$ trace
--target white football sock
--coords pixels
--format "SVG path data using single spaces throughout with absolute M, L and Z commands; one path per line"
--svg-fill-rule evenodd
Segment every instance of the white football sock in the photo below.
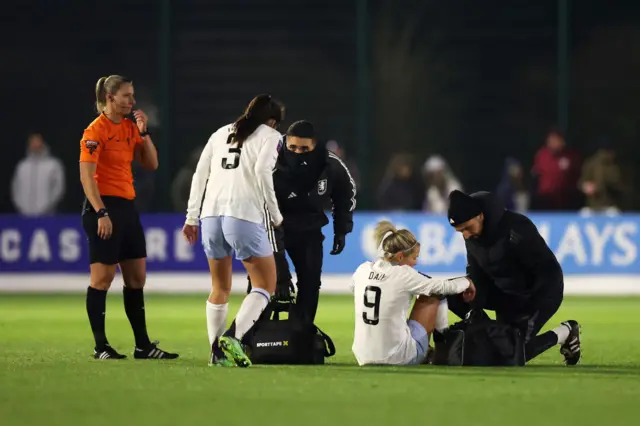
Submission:
M 440 332 L 448 328 L 448 307 L 447 298 L 440 301 L 437 313 L 435 325 L 435 329 Z
M 558 340 L 558 344 L 562 344 L 561 345 L 565 343 L 568 337 L 570 332 L 570 328 L 563 324 L 558 327 L 557 327 L 552 330 L 557 336 Z
M 259 288 L 254 288 L 244 299 L 236 317 L 236 331 L 235 335 L 236 339 L 241 340 L 247 332 L 259 318 L 262 313 L 267 306 L 270 300 L 270 294 L 266 290 Z
M 207 300 L 206 307 L 207 328 L 210 345 L 212 345 L 215 338 L 220 337 L 224 333 L 226 326 L 228 307 L 228 303 L 222 304 L 214 304 L 208 301 Z

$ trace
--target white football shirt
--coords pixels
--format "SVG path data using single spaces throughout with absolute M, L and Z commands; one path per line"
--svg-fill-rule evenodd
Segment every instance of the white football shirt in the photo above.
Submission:
M 230 124 L 219 129 L 210 137 L 202 153 L 193 176 L 187 210 L 186 224 L 197 225 L 199 219 L 212 216 L 228 216 L 256 223 L 264 223 L 264 218 L 268 214 L 275 225 L 279 225 L 283 219 L 277 204 L 272 175 L 282 143 L 282 135 L 276 130 L 266 125 L 260 125 L 244 142 L 242 148 L 238 148 L 238 143 L 234 141 L 234 125 Z
M 352 350 L 359 364 L 404 364 L 416 356 L 416 347 L 407 324 L 407 316 L 413 297 L 418 295 L 441 296 L 461 293 L 470 286 L 467 278 L 442 279 L 433 279 L 416 271 L 413 267 L 406 265 L 395 265 L 382 259 L 372 262 L 368 261 L 361 264 L 353 275 L 352 281 L 355 305 L 355 326 Z

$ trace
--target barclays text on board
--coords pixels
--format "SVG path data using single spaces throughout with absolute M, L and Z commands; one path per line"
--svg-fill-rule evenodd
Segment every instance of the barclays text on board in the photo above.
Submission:
M 566 274 L 640 274 L 640 261 L 638 257 L 640 215 L 623 215 L 616 217 L 592 217 L 586 218 L 571 214 L 531 214 L 531 218 L 558 258 Z M 34 219 L 5 215 L 0 217 L 0 272 L 83 272 L 88 270 L 88 257 L 86 241 L 78 215 L 67 215 Z M 421 242 L 420 269 L 426 272 L 438 273 L 463 272 L 466 262 L 466 254 L 462 237 L 454 232 L 444 217 L 426 215 L 377 212 L 355 214 L 354 232 L 348 236 L 346 249 L 338 256 L 329 255 L 332 232 L 331 223 L 323 229 L 327 237 L 325 245 L 324 273 L 352 273 L 361 261 L 375 257 L 376 247 L 372 236 L 376 221 L 388 218 L 400 227 L 408 228 L 417 235 Z M 151 214 L 142 216 L 147 242 L 149 270 L 154 271 L 207 271 L 207 263 L 200 244 L 189 246 L 180 235 L 184 216 L 177 214 Z M 239 262 L 234 262 L 235 269 L 240 267 Z

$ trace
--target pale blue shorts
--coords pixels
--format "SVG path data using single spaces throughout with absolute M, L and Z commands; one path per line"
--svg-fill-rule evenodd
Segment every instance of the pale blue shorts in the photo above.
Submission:
M 422 325 L 418 322 L 414 320 L 408 320 L 407 323 L 409 327 L 410 331 L 412 337 L 416 343 L 416 347 L 417 351 L 416 356 L 407 365 L 414 365 L 421 364 L 425 358 L 428 349 L 429 343 L 429 336 L 427 332 Z
M 255 223 L 233 217 L 217 216 L 203 218 L 201 222 L 202 238 L 202 242 L 206 256 L 210 259 L 221 259 L 232 255 L 235 250 L 237 260 L 245 260 L 253 256 L 260 257 L 267 257 L 273 253 L 264 224 L 260 223 Z

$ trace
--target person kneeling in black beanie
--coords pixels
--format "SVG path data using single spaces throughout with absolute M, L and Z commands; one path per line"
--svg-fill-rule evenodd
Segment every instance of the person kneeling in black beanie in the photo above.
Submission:
M 559 327 L 538 335 L 539 331 L 558 310 L 563 300 L 564 281 L 561 266 L 531 220 L 524 215 L 505 209 L 494 195 L 488 192 L 479 192 L 469 195 L 457 190 L 449 195 L 448 223 L 464 236 L 467 253 L 467 273 L 476 285 L 476 298 L 470 303 L 465 303 L 460 296 L 449 296 L 448 301 L 449 309 L 463 319 L 471 309 L 484 309 L 496 311 L 496 320 L 513 325 L 521 331 L 525 341 L 525 356 L 528 361 L 557 344 L 561 345 L 560 351 L 567 365 L 576 365 L 580 359 L 580 325 L 574 320 L 564 321 Z

